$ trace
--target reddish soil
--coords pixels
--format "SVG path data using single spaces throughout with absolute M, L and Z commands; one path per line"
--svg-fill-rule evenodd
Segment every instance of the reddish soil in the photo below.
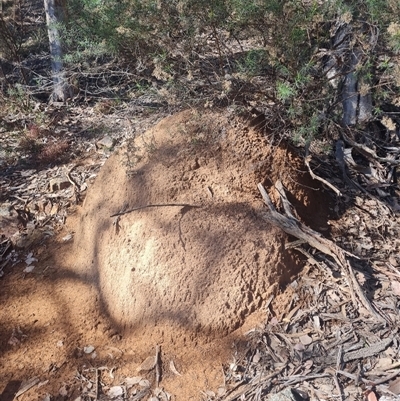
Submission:
M 155 384 L 155 371 L 138 372 L 137 367 L 161 345 L 162 379 L 160 385 L 178 400 L 201 399 L 201 392 L 210 389 L 217 392 L 224 379 L 222 366 L 240 357 L 247 331 L 264 322 L 263 306 L 268 298 L 279 291 L 301 267 L 298 258 L 284 249 L 285 236 L 262 219 L 264 209 L 256 188 L 258 182 L 270 183 L 279 177 L 294 196 L 291 200 L 308 224 L 319 229 L 326 229 L 327 198 L 307 176 L 300 160 L 286 147 L 270 147 L 262 134 L 240 121 L 213 113 L 203 114 L 187 111 L 166 119 L 135 141 L 134 145 L 120 150 L 109 159 L 99 174 L 82 207 L 70 215 L 60 237 L 33 251 L 39 260 L 32 273 L 24 273 L 22 264 L 9 268 L 1 279 L 0 400 L 12 400 L 22 381 L 37 377 L 40 383 L 22 395 L 18 400 L 43 400 L 47 393 L 58 399 L 74 399 L 81 395 L 87 379 L 96 382 L 96 369 L 102 367 L 100 380 L 104 387 L 122 384 L 127 377 L 140 376 Z M 121 215 L 117 221 L 110 215 L 148 205 L 164 205 L 137 210 Z M 68 233 L 75 233 L 74 241 L 65 243 L 60 239 Z M 94 352 L 86 354 L 83 349 L 88 346 L 96 347 Z M 171 360 L 182 376 L 175 374 L 170 366 Z M 307 215 L 310 205 L 314 214 Z M 189 206 L 170 206 L 182 203 Z

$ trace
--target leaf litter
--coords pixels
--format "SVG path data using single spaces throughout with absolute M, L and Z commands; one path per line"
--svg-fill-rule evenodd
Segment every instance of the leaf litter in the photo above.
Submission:
M 248 347 L 233 363 L 224 366 L 226 395 L 220 397 L 207 394 L 206 399 L 230 401 L 267 399 L 272 400 L 291 400 L 304 399 L 291 396 L 290 391 L 300 391 L 306 399 L 319 400 L 341 399 L 370 401 L 378 399 L 394 400 L 400 394 L 399 333 L 399 300 L 398 277 L 398 243 L 390 247 L 385 245 L 395 242 L 399 235 L 400 219 L 388 212 L 376 214 L 379 206 L 376 200 L 357 198 L 356 203 L 363 207 L 348 210 L 340 220 L 331 222 L 333 236 L 340 245 L 364 257 L 353 261 L 359 282 L 368 293 L 374 307 L 383 319 L 377 320 L 367 310 L 352 302 L 348 284 L 339 267 L 323 255 L 303 246 L 302 250 L 308 259 L 302 274 L 286 289 L 286 296 L 292 299 L 286 309 L 281 305 L 282 297 L 273 301 L 267 312 L 268 320 L 264 327 L 248 333 Z M 383 226 L 386 236 L 381 235 Z

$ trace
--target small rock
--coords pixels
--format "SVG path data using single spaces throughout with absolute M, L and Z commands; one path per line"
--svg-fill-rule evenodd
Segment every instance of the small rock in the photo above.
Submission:
M 59 394 L 64 397 L 66 397 L 68 394 L 68 390 L 66 385 L 65 385 L 61 387 L 59 391 Z
M 68 234 L 62 238 L 63 243 L 64 242 L 67 242 L 71 240 L 73 238 L 73 234 L 71 233 Z
M 108 135 L 107 135 L 101 139 L 97 142 L 97 146 L 100 147 L 102 147 L 108 149 L 112 149 L 115 143 L 115 140 Z
M 12 205 L 11 203 L 8 202 L 0 204 L 0 216 L 3 217 L 11 217 L 13 212 Z
M 85 348 L 83 350 L 85 354 L 89 354 L 93 352 L 95 349 L 95 347 L 90 345 L 90 346 L 83 347 Z
M 108 392 L 108 396 L 111 398 L 116 398 L 123 395 L 124 392 L 122 387 L 120 386 L 114 386 L 110 388 Z

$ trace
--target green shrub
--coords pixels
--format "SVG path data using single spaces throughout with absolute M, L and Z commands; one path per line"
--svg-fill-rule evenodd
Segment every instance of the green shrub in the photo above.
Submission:
M 66 59 L 71 63 L 105 55 L 117 56 L 134 65 L 138 74 L 151 75 L 164 83 L 163 90 L 169 93 L 171 99 L 188 98 L 189 93 L 195 103 L 199 93 L 203 93 L 207 104 L 213 104 L 212 97 L 228 99 L 230 94 L 236 103 L 238 92 L 254 106 L 261 108 L 274 103 L 279 114 L 279 131 L 283 120 L 286 125 L 284 131 L 294 138 L 303 138 L 306 142 L 319 135 L 329 135 L 329 124 L 324 125 L 319 115 L 337 122 L 340 117 L 340 101 L 332 102 L 335 93 L 324 74 L 321 49 L 330 49 L 334 24 L 351 24 L 353 39 L 350 45 L 363 50 L 356 73 L 363 77 L 364 89 L 372 91 L 376 99 L 394 90 L 396 80 L 391 75 L 395 69 L 392 57 L 400 51 L 400 24 L 392 18 L 400 14 L 400 6 L 398 0 L 329 0 L 323 1 L 273 0 L 70 0 L 70 19 L 63 32 L 69 52 Z M 183 75 L 190 75 L 193 69 L 206 89 L 199 89 L 199 84 L 178 80 Z M 235 81 L 228 81 L 229 90 L 224 90 L 224 67 L 227 63 L 234 72 Z M 215 70 L 206 75 L 204 64 Z M 181 91 L 179 96 L 172 95 L 173 90 Z M 372 43 L 371 35 L 376 37 L 377 44 Z M 386 56 L 385 61 L 380 56 L 380 51 Z M 378 85 L 372 86 L 382 78 Z

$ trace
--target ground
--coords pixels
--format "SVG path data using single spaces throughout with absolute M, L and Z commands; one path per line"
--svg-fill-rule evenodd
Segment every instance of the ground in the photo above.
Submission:
M 19 400 L 122 399 L 123 394 L 130 399 L 235 400 L 273 388 L 277 391 L 293 383 L 300 383 L 300 389 L 325 400 L 342 385 L 351 400 L 364 400 L 365 389 L 372 390 L 372 378 L 355 386 L 343 380 L 337 385 L 328 377 L 339 352 L 354 354 L 354 343 L 346 344 L 349 339 L 360 339 L 361 347 L 377 349 L 372 359 L 361 352 L 351 358 L 362 358 L 370 370 L 393 365 L 398 351 L 393 347 L 388 347 L 394 339 L 383 323 L 373 319 L 352 300 L 343 274 L 325 259 L 306 252 L 306 257 L 286 245 L 294 240 L 265 219 L 266 209 L 257 188 L 259 181 L 265 186 L 271 199 L 279 206 L 281 194 L 272 187 L 276 180 L 281 179 L 298 220 L 325 236 L 340 238 L 345 247 L 360 255 L 371 252 L 370 237 L 385 227 L 387 239 L 375 237 L 375 242 L 396 238 L 398 225 L 378 200 L 355 197 L 356 207 L 341 209 L 332 193 L 317 180 L 313 180 L 297 151 L 288 144 L 271 144 L 267 131 L 256 127 L 253 120 L 220 112 L 186 110 L 163 119 L 158 124 L 102 155 L 107 159 L 94 180 L 91 168 L 99 162 L 94 155 L 86 156 L 67 169 L 70 178 L 81 168 L 89 171 L 84 182 L 77 183 L 77 174 L 67 190 L 42 184 L 43 178 L 26 173 L 32 188 L 47 188 L 48 199 L 62 199 L 66 194 L 74 201 L 50 215 L 62 222 L 49 234 L 48 217 L 32 231 L 21 229 L 21 212 L 17 217 L 8 209 L 2 212 L 1 226 L 4 234 L 11 235 L 16 249 L 1 272 L 0 390 L 1 400 L 12 400 L 19 390 Z M 361 259 L 356 270 L 357 278 L 385 315 L 388 322 L 396 322 L 397 316 L 393 309 L 399 292 L 395 272 L 391 283 L 387 280 L 388 268 L 375 257 L 374 271 Z M 355 377 L 356 364 L 347 362 L 345 374 Z M 388 262 L 395 267 L 397 261 L 392 248 L 388 248 Z M 306 381 L 316 376 L 322 378 L 311 387 Z M 45 182 L 52 182 L 52 175 L 46 169 Z M 30 211 L 43 212 L 33 201 Z M 26 187 L 16 182 L 8 190 Z M 20 236 L 12 237 L 11 228 Z M 387 246 L 380 242 L 380 252 Z

